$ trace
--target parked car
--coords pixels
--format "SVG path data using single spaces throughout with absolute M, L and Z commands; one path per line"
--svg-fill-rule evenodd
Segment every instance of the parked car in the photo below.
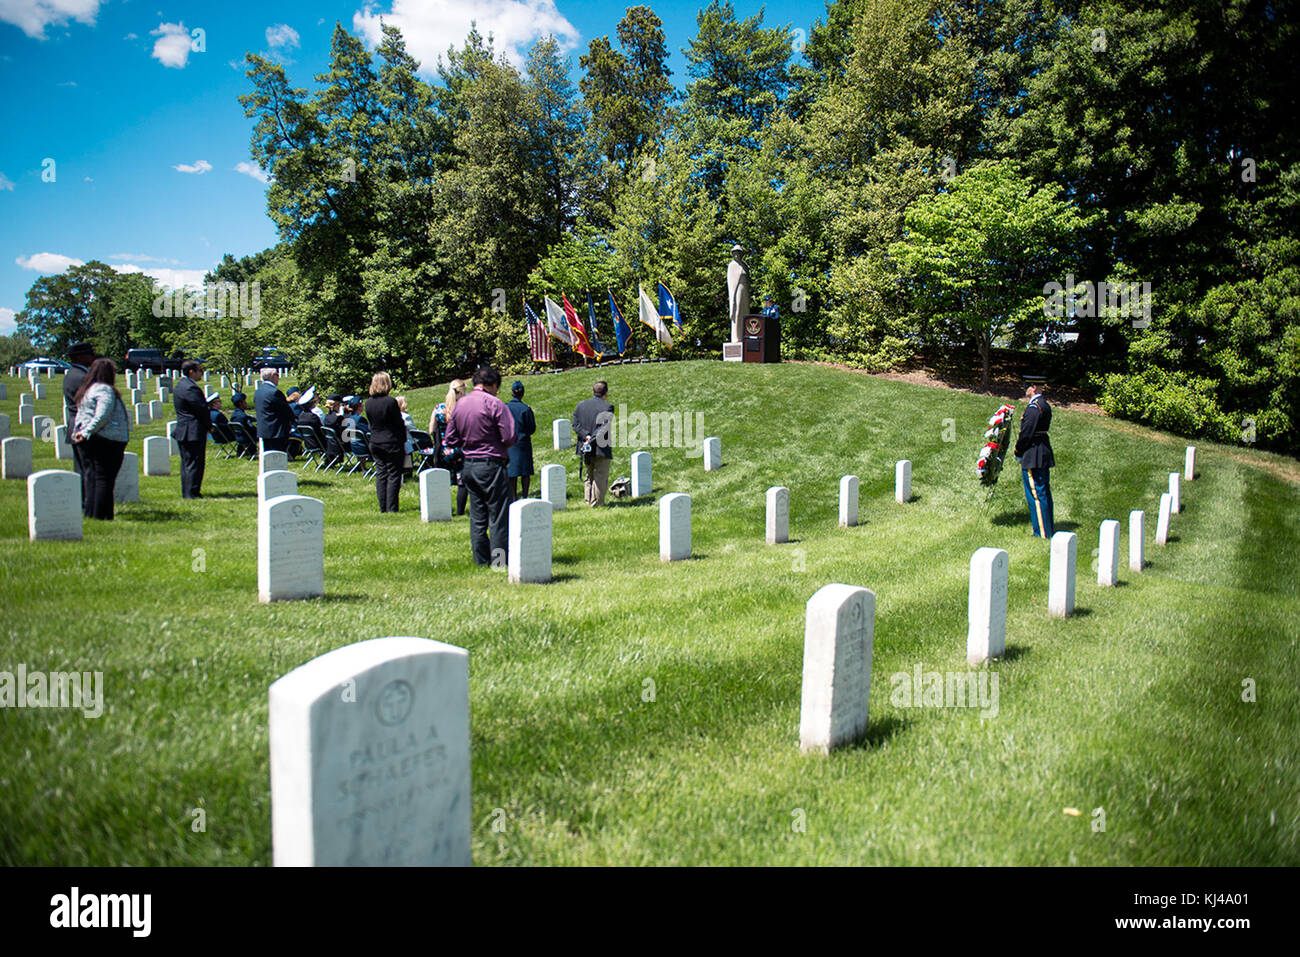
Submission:
M 199 358 L 188 356 L 179 350 L 170 357 L 164 356 L 162 350 L 156 349 L 134 348 L 127 351 L 125 366 L 128 371 L 137 371 L 141 369 L 149 369 L 156 373 L 162 373 L 166 371 L 179 371 L 184 361 L 189 358 Z
M 253 356 L 252 363 L 252 368 L 257 369 L 266 368 L 289 369 L 292 364 L 278 349 L 268 348 Z
M 47 357 L 35 357 L 18 365 L 19 374 L 23 375 L 32 370 L 43 373 L 48 370 L 55 374 L 65 374 L 72 365 L 68 361 Z

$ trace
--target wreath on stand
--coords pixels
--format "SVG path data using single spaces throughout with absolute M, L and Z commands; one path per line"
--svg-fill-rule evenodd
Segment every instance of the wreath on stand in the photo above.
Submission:
M 1010 446 L 1010 431 L 1015 406 L 1003 403 L 988 420 L 988 427 L 984 435 L 985 443 L 980 450 L 975 469 L 976 474 L 981 484 L 988 488 L 987 501 L 991 501 L 1003 466 L 1004 459 Z

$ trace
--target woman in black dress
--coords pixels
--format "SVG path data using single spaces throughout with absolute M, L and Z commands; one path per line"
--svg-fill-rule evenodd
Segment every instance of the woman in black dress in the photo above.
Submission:
M 536 431 L 535 415 L 532 409 L 522 401 L 525 389 L 523 382 L 516 380 L 511 387 L 512 398 L 506 405 L 514 419 L 519 442 L 508 449 L 508 475 L 511 480 L 513 501 L 520 497 L 520 482 L 522 479 L 522 496 L 527 499 L 530 489 L 531 477 L 534 473 L 533 451 L 530 438 Z
M 365 403 L 365 414 L 370 426 L 369 447 L 375 463 L 377 495 L 381 512 L 397 512 L 407 437 L 407 429 L 397 402 L 390 396 L 392 381 L 388 373 L 381 372 L 374 375 L 369 391 L 370 396 Z

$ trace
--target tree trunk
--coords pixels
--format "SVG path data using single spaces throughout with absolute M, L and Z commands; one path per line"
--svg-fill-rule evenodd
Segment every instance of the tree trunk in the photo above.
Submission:
M 982 375 L 980 388 L 982 392 L 988 392 L 990 385 L 990 366 L 991 336 L 986 333 L 980 335 L 979 347 L 982 363 Z

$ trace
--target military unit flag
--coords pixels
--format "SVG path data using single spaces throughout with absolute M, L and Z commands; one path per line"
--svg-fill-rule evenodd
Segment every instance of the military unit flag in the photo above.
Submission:
M 544 301 L 547 323 L 548 334 L 572 347 L 574 343 L 573 335 L 569 327 L 563 308 L 557 304 L 548 297 L 544 297 Z
M 660 314 L 656 304 L 643 287 L 639 286 L 639 319 L 655 332 L 657 340 L 671 347 L 672 343 L 672 338 Z
M 671 320 L 676 329 L 680 333 L 682 329 L 679 310 L 675 298 L 663 283 L 658 282 L 659 314 L 664 321 Z
M 632 329 L 624 319 L 616 304 L 611 291 L 607 290 L 611 313 L 611 320 L 614 325 L 618 352 L 620 356 L 624 354 L 628 342 L 632 336 Z

